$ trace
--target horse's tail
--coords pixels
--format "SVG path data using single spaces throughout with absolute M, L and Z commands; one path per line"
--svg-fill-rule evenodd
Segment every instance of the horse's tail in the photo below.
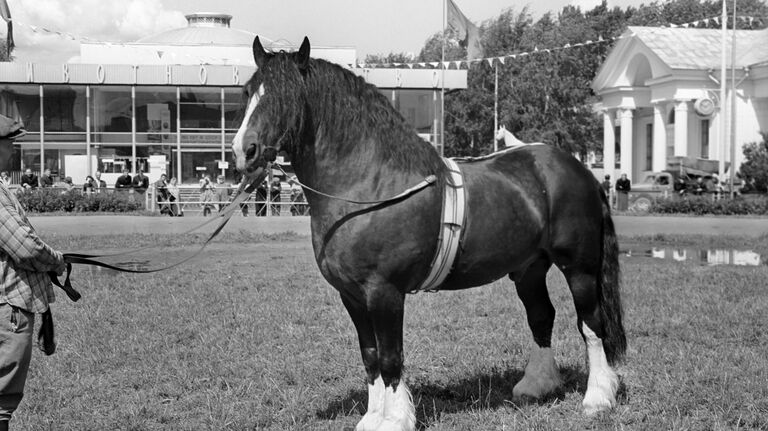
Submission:
M 621 361 L 625 354 L 627 342 L 622 320 L 622 304 L 620 296 L 620 283 L 619 250 L 614 226 L 610 212 L 610 206 L 605 194 L 601 192 L 602 202 L 603 229 L 602 227 L 603 243 L 600 284 L 600 312 L 604 331 L 603 344 L 608 362 L 612 365 Z

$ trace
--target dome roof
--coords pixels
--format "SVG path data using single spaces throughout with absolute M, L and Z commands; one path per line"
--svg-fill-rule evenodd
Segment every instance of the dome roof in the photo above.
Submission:
M 256 34 L 242 30 L 230 28 L 231 15 L 216 13 L 193 13 L 185 16 L 188 22 L 188 27 L 175 29 L 139 39 L 136 43 L 171 45 L 222 45 L 226 46 L 239 45 L 251 46 Z

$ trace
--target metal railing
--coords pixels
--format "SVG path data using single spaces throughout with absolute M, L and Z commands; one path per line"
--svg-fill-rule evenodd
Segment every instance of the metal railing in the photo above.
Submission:
M 178 196 L 175 200 L 169 201 L 159 197 L 158 188 L 152 184 L 147 194 L 148 198 L 147 209 L 154 212 L 169 209 L 173 206 L 180 212 L 199 212 L 204 215 L 207 209 L 211 212 L 218 212 L 228 205 L 235 194 L 237 188 L 227 186 L 227 201 L 217 199 L 215 193 L 207 196 L 202 192 L 198 186 L 179 186 Z M 296 216 L 309 215 L 309 205 L 304 198 L 303 193 L 295 191 L 282 191 L 278 194 L 274 194 L 267 188 L 266 193 L 255 191 L 240 205 L 244 214 L 269 217 L 276 216 Z

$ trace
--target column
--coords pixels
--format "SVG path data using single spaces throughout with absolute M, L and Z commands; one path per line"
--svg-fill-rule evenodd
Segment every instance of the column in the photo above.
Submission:
M 131 86 L 131 132 L 132 154 L 132 168 L 131 175 L 135 175 L 138 171 L 136 140 L 136 105 L 135 101 L 136 97 L 135 90 L 136 86 Z
M 181 140 L 181 123 L 180 116 L 181 118 L 180 103 L 180 87 L 176 86 L 176 111 L 177 115 L 176 120 L 176 129 L 177 127 L 176 138 L 177 142 L 176 147 L 176 155 L 177 159 L 176 163 L 178 184 L 182 184 L 182 168 L 181 163 L 182 163 Z M 191 182 L 195 181 L 194 174 Z
M 607 108 L 602 111 L 603 119 L 603 161 L 605 174 L 611 175 L 611 180 L 615 182 L 615 140 L 613 120 L 613 112 Z
M 45 132 L 44 121 L 45 121 L 44 114 L 44 91 L 43 86 L 41 83 L 39 86 L 39 107 L 40 113 L 39 117 L 40 125 L 40 135 L 39 139 L 40 147 L 40 169 L 37 173 L 37 177 L 42 177 L 45 168 L 44 139 Z M 25 170 L 26 166 L 23 167 Z
M 686 100 L 676 100 L 675 103 L 674 144 L 674 156 L 687 156 L 688 140 L 688 106 L 689 102 Z
M 620 149 L 621 153 L 620 166 L 621 173 L 626 173 L 628 178 L 633 182 L 635 181 L 633 174 L 633 110 L 630 108 L 619 108 L 620 128 Z
M 221 87 L 220 92 L 220 101 L 221 105 L 220 114 L 220 139 L 221 143 L 220 160 L 222 163 L 226 161 L 226 141 L 225 126 L 226 122 L 225 115 L 225 94 L 224 87 Z M 220 174 L 226 176 L 226 170 L 222 167 L 220 169 Z
M 666 128 L 665 115 L 666 111 L 663 103 L 659 102 L 654 104 L 653 109 L 653 145 L 652 166 L 652 170 L 656 172 L 663 171 L 666 167 L 666 162 L 667 156 L 666 151 L 667 145 Z
M 92 160 L 91 137 L 91 108 L 90 85 L 86 85 L 86 143 L 87 171 L 87 175 L 93 175 L 92 169 L 92 165 L 91 158 Z M 97 166 L 97 170 L 99 169 Z

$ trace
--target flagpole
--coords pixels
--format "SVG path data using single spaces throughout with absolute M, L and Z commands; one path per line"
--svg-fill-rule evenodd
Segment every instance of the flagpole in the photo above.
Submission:
M 446 14 L 447 6 L 446 4 L 448 0 L 442 0 L 442 49 L 440 66 L 442 70 L 441 83 L 441 113 L 440 136 L 440 140 L 441 144 L 440 149 L 440 157 L 444 156 L 445 146 L 445 118 L 444 109 L 445 105 L 444 101 L 445 93 L 445 72 L 446 28 L 447 15 Z
M 730 170 L 731 174 L 729 179 L 730 197 L 732 200 L 734 197 L 734 179 L 736 166 L 735 162 L 736 132 L 736 99 L 737 95 L 736 90 L 736 79 L 735 75 L 736 65 L 735 63 L 736 59 L 736 43 L 736 0 L 733 0 L 733 13 L 731 51 L 731 111 L 730 156 Z
M 727 33 L 727 13 L 726 0 L 722 0 L 721 29 L 721 62 L 720 85 L 720 108 L 719 112 L 720 122 L 720 134 L 719 163 L 718 169 L 720 176 L 720 181 L 724 180 L 726 152 L 727 148 L 726 143 L 728 134 L 727 132 L 726 109 L 726 71 L 727 53 L 726 55 L 727 45 L 726 41 Z M 733 173 L 733 169 L 731 169 L 731 176 Z
M 494 98 L 494 129 L 492 134 L 493 138 L 493 151 L 496 152 L 498 151 L 497 141 L 496 137 L 496 133 L 499 128 L 498 121 L 498 70 L 499 66 L 497 61 L 495 67 L 495 75 Z

